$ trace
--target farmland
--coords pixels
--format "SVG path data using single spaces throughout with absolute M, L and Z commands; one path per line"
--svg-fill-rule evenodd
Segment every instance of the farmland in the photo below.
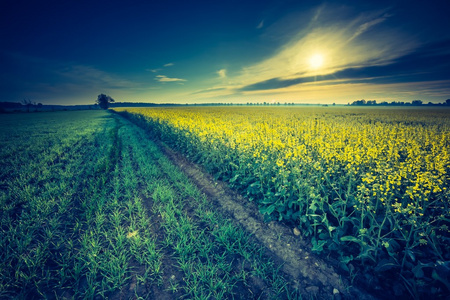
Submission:
M 78 111 L 3 115 L 1 119 L 0 230 L 0 298 L 39 299 L 43 298 L 58 299 L 64 298 L 169 299 L 280 298 L 294 299 L 300 296 L 298 290 L 292 287 L 260 245 L 255 243 L 247 232 L 217 211 L 196 186 L 165 157 L 144 131 L 123 118 L 105 111 Z
M 0 298 L 220 299 L 329 299 L 333 297 L 361 298 L 360 285 L 379 296 L 424 297 L 444 298 L 449 292 L 449 227 L 450 111 L 429 109 L 391 109 L 246 107 L 181 107 L 177 108 L 117 108 L 111 111 L 76 111 L 2 115 L 0 119 Z
M 425 295 L 441 297 L 449 292 L 450 262 L 449 224 L 450 110 L 414 109 L 307 108 L 297 109 L 275 108 L 200 108 L 146 109 L 115 109 L 121 114 L 147 130 L 204 167 L 217 178 L 227 182 L 249 200 L 257 204 L 266 221 L 277 220 L 296 227 L 304 238 L 309 238 L 313 252 L 338 257 L 340 268 L 353 277 L 376 286 L 382 286 L 397 295 L 407 295 L 418 298 Z

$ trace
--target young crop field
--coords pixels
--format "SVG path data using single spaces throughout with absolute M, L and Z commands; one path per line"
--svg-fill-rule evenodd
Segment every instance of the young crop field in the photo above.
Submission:
M 296 233 L 309 242 L 312 252 L 336 259 L 340 270 L 350 278 L 352 283 L 359 283 L 386 297 L 422 298 L 427 297 L 444 298 L 450 294 L 450 211 L 449 200 L 450 168 L 450 110 L 426 108 L 378 108 L 318 107 L 314 108 L 248 107 L 214 108 L 210 107 L 140 108 L 114 109 L 118 114 L 124 116 L 148 132 L 201 165 L 218 179 L 224 181 L 257 206 L 268 222 L 276 220 L 294 228 Z
M 275 263 L 267 249 L 230 217 L 223 214 L 191 180 L 162 153 L 146 131 L 118 115 L 107 111 L 74 111 L 66 112 L 31 113 L 2 115 L 0 119 L 0 299 L 254 299 L 301 299 L 306 286 L 299 287 L 292 284 L 293 280 L 280 270 L 283 265 Z M 327 293 L 332 295 L 333 290 L 320 291 L 314 286 L 306 290 L 306 299 L 315 294 Z

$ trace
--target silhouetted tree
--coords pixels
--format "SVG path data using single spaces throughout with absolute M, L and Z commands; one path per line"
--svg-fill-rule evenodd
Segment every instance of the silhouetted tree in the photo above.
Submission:
M 351 105 L 366 105 L 366 100 L 362 99 L 363 100 L 358 100 L 354 101 Z
M 422 100 L 413 100 L 412 103 L 412 105 L 417 106 L 419 106 L 423 104 Z
M 450 107 L 450 99 L 448 99 L 445 101 L 445 105 L 449 105 Z
M 115 102 L 113 98 L 104 94 L 99 94 L 96 103 L 103 109 L 108 109 L 110 103 Z
M 34 103 L 29 99 L 23 99 L 22 102 L 22 104 L 26 106 L 27 108 L 27 112 L 29 112 L 31 107 L 32 106 L 36 104 Z

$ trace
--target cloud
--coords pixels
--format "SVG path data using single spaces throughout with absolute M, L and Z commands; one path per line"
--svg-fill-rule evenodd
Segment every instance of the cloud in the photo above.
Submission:
M 359 67 L 351 67 L 339 70 L 333 73 L 311 76 L 298 76 L 294 78 L 287 78 L 277 77 L 244 86 L 238 89 L 240 91 L 250 91 L 280 89 L 301 84 L 310 83 L 341 84 L 356 83 L 375 83 L 379 84 L 400 83 L 426 81 L 450 80 L 450 73 L 447 72 L 450 67 L 450 39 L 426 44 L 406 55 L 399 57 L 387 64 Z
M 163 68 L 157 68 L 153 69 L 146 69 L 144 70 L 150 72 L 155 73 L 159 72 L 163 70 Z M 166 63 L 168 64 L 164 64 L 163 67 L 169 67 L 174 66 L 174 63 Z
M 418 43 L 412 38 L 401 31 L 391 27 L 379 25 L 388 21 L 390 16 L 386 10 L 362 13 L 356 16 L 344 8 L 321 6 L 314 13 L 310 13 L 310 22 L 293 34 L 291 39 L 283 45 L 269 57 L 257 63 L 243 67 L 237 75 L 232 77 L 228 76 L 229 89 L 233 89 L 237 92 L 244 91 L 252 91 L 283 88 L 294 85 L 319 81 L 332 80 L 338 75 L 344 76 L 345 71 L 356 70 L 372 67 L 384 66 L 394 63 L 399 58 L 411 53 L 418 47 Z M 310 58 L 318 54 L 323 55 L 324 63 L 320 69 L 311 68 L 308 62 Z
M 190 94 L 202 94 L 215 92 L 219 91 L 223 91 L 227 89 L 223 87 L 212 87 L 214 88 L 210 88 L 203 90 L 199 90 L 192 93 Z
M 226 78 L 227 74 L 226 76 L 226 69 L 221 69 L 216 72 L 219 76 L 221 78 Z
M 391 16 L 392 15 L 386 14 L 385 13 L 382 17 L 366 22 L 359 26 L 355 33 L 353 35 L 349 40 L 350 41 L 362 34 L 368 30 L 372 27 L 380 23 L 384 22 L 387 18 Z
M 104 71 L 93 66 L 44 58 L 29 56 L 18 53 L 3 53 L 3 55 L 10 63 L 10 67 L 15 73 L 15 77 L 23 81 L 24 79 L 28 81 L 28 86 L 42 86 L 49 85 L 49 82 L 56 86 L 66 84 L 73 86 L 88 87 L 101 87 L 114 89 L 135 88 L 138 84 L 114 73 Z
M 160 82 L 183 82 L 187 81 L 186 79 L 174 78 L 170 78 L 164 75 L 157 75 L 155 79 L 156 80 Z
M 257 25 L 256 29 L 260 29 L 264 27 L 264 20 L 263 20 Z
M 148 82 L 141 82 L 134 80 L 130 80 L 123 76 L 102 70 L 93 66 L 82 64 L 32 56 L 24 55 L 20 53 L 8 53 L 4 52 L 0 54 L 0 61 L 7 72 L 4 73 L 9 76 L 4 76 L 0 73 L 0 89 L 2 92 L 2 98 L 14 101 L 17 99 L 29 98 L 46 104 L 53 103 L 63 104 L 68 101 L 74 101 L 74 103 L 93 103 L 96 96 L 100 93 L 110 94 L 114 98 L 118 99 L 122 96 L 128 97 L 129 94 L 138 91 L 143 91 L 148 89 Z M 3 61 L 8 62 L 8 64 L 3 63 Z
M 209 99 L 224 97 L 240 100 L 250 97 L 262 101 L 275 98 L 288 101 L 311 102 L 336 100 L 340 102 L 363 97 L 378 99 L 398 99 L 409 102 L 408 97 L 437 101 L 442 101 L 436 97 L 444 97 L 450 90 L 445 84 L 450 81 L 450 39 L 425 43 L 426 39 L 420 41 L 420 36 L 411 34 L 393 25 L 395 20 L 388 10 L 370 11 L 355 15 L 352 11 L 345 13 L 328 6 L 321 6 L 318 13 L 311 13 L 304 26 L 291 33 L 291 37 L 270 55 L 256 63 L 243 65 L 240 71 L 227 74 L 225 69 L 215 71 L 219 78 L 227 77 L 220 87 L 214 85 L 218 81 L 211 81 L 210 87 L 193 93 Z M 322 68 L 314 70 L 308 64 L 309 57 L 319 53 L 324 56 L 324 64 Z M 411 95 L 408 91 L 412 91 L 415 96 Z
M 65 66 L 61 69 L 55 71 L 55 73 L 59 75 L 63 78 L 69 79 L 72 84 L 81 84 L 93 86 L 102 86 L 113 89 L 117 89 L 132 88 L 137 86 L 136 83 L 122 78 L 116 75 L 109 73 L 103 71 L 90 66 L 82 65 L 78 65 L 69 65 Z

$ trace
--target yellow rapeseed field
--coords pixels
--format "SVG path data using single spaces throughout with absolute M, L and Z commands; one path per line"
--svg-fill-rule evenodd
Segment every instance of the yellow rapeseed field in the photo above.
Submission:
M 450 109 L 416 108 L 290 107 L 181 107 L 177 108 L 128 108 L 115 110 L 138 122 L 160 138 L 202 164 L 217 177 L 227 181 L 251 200 L 256 202 L 267 219 L 283 220 L 298 227 L 304 235 L 312 238 L 313 251 L 321 252 L 325 250 L 338 251 L 344 266 L 354 260 L 370 265 L 380 272 L 397 270 L 415 284 L 423 279 L 423 269 L 450 260 L 449 231 Z

